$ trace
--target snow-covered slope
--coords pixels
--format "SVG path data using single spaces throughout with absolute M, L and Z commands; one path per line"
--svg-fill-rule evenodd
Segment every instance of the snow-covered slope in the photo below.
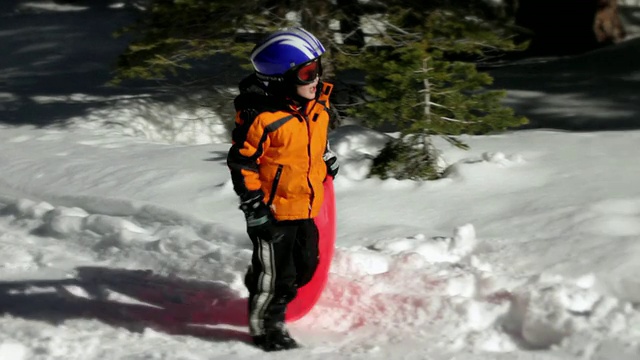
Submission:
M 527 358 L 528 348 L 551 349 L 546 358 L 570 358 L 584 355 L 611 358 L 638 352 L 634 327 L 639 315 L 632 305 L 640 295 L 635 283 L 640 195 L 634 185 L 639 169 L 629 169 L 639 133 L 572 134 L 535 131 L 469 138 L 472 153 L 451 149 L 444 154 L 453 165 L 447 179 L 429 183 L 386 181 L 359 178 L 367 160 L 346 162 L 336 183 L 340 217 L 338 248 L 328 289 L 310 315 L 292 326 L 294 332 L 307 347 L 287 355 L 302 358 L 321 353 L 332 358 L 392 358 L 399 353 L 405 358 L 446 358 L 455 354 L 461 358 Z M 225 167 L 222 154 L 229 145 L 177 146 L 150 144 L 133 138 L 81 131 L 70 132 L 4 127 L 1 133 L 0 253 L 5 260 L 0 272 L 5 281 L 0 299 L 6 316 L 0 320 L 5 351 L 24 352 L 23 359 L 88 358 L 165 358 L 205 358 L 213 352 L 222 358 L 243 358 L 257 355 L 243 336 L 242 318 L 244 290 L 241 280 L 251 253 Z M 345 127 L 334 134 L 341 157 L 355 159 L 360 152 L 376 152 L 377 135 L 358 147 L 371 132 Z M 151 278 L 127 270 L 148 269 L 154 272 Z M 186 323 L 203 321 L 216 326 L 190 326 Z M 86 280 L 87 265 L 99 273 Z M 141 301 L 164 308 L 133 306 Z M 32 280 L 56 280 L 36 287 Z M 84 281 L 67 283 L 75 275 Z M 168 301 L 149 294 L 160 292 Z

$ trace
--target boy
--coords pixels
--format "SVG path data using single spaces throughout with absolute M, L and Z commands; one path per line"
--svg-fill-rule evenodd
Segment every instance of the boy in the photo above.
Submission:
M 240 95 L 233 101 L 237 112 L 232 146 L 227 159 L 235 191 L 240 196 L 240 209 L 244 212 L 249 236 L 253 244 L 252 261 L 244 281 L 249 291 L 249 319 L 250 333 L 255 345 L 267 351 L 285 350 L 299 347 L 288 331 L 284 321 L 287 304 L 296 296 L 297 289 L 310 281 L 318 262 L 318 231 L 313 220 L 318 214 L 324 197 L 322 184 L 327 176 L 336 176 L 338 169 L 337 157 L 329 150 L 327 136 L 329 121 L 329 98 L 332 88 L 331 84 L 321 82 L 322 69 L 320 57 L 326 51 L 317 38 L 302 28 L 287 28 L 275 32 L 256 45 L 250 56 L 256 72 L 240 82 Z

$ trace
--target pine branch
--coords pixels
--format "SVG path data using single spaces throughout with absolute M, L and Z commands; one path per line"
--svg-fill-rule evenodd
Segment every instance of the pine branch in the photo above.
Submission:
M 468 121 L 460 120 L 443 116 L 440 116 L 440 119 L 446 120 L 446 121 L 459 123 L 468 124 L 475 124 L 480 122 Z

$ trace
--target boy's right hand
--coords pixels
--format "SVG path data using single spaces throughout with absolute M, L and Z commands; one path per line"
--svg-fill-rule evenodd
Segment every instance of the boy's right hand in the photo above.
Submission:
M 256 236 L 264 240 L 270 240 L 271 227 L 272 221 L 272 217 L 270 212 L 268 208 L 265 204 L 261 202 L 258 207 L 250 211 L 245 212 L 245 216 L 247 224 L 247 231 L 250 236 Z
M 252 237 L 256 237 L 271 242 L 276 242 L 280 237 L 275 236 L 274 225 L 275 220 L 269 208 L 263 201 L 263 194 L 259 191 L 249 193 L 241 203 L 240 208 L 244 213 L 247 224 L 247 232 Z

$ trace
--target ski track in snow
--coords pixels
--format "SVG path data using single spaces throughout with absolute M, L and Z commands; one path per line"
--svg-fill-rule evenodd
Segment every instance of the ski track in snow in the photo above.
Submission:
M 619 349 L 634 343 L 639 331 L 634 329 L 640 316 L 630 303 L 596 292 L 596 278 L 588 275 L 575 279 L 542 275 L 518 279 L 502 277 L 499 270 L 482 260 L 482 241 L 476 238 L 474 227 L 469 224 L 457 228 L 451 237 L 428 237 L 422 234 L 404 238 L 382 240 L 368 247 L 338 248 L 333 264 L 330 282 L 319 303 L 307 317 L 292 325 L 292 330 L 304 343 L 322 353 L 323 344 L 314 344 L 314 333 L 335 334 L 335 342 L 330 345 L 355 356 L 376 354 L 379 343 L 398 344 L 411 340 L 447 351 L 460 351 L 470 346 L 478 352 L 503 353 L 525 349 L 559 348 L 573 356 L 592 357 L 615 348 L 617 358 L 624 358 Z M 114 274 L 127 269 L 151 269 L 155 275 L 224 285 L 229 293 L 238 298 L 247 296 L 241 280 L 251 255 L 245 240 L 234 238 L 217 224 L 204 223 L 170 210 L 119 200 L 78 197 L 61 199 L 63 206 L 21 198 L 0 202 L 0 256 L 6 259 L 0 269 L 3 278 L 23 282 L 45 278 L 61 280 L 73 278 L 76 266 L 101 267 Z M 127 304 L 145 305 L 152 317 L 157 309 L 110 288 L 100 296 L 94 289 L 65 284 L 56 286 L 27 284 L 17 288 L 1 288 L 0 302 L 7 316 L 0 319 L 0 359 L 166 359 L 191 359 L 190 351 L 202 352 L 215 348 L 217 341 L 227 341 L 222 354 L 218 348 L 214 353 L 221 358 L 247 346 L 244 327 L 227 330 L 200 326 L 201 331 L 167 328 L 161 322 L 128 312 Z M 639 213 L 639 202 L 594 204 L 592 213 L 607 213 L 599 220 L 616 223 Z M 92 308 L 106 299 L 111 304 L 126 304 L 112 317 L 92 316 Z M 103 336 L 116 339 L 114 348 L 99 342 Z M 75 307 L 75 300 L 86 312 L 64 310 L 64 305 Z M 31 307 L 9 306 L 15 299 L 28 302 Z M 623 229 L 624 235 L 637 230 L 630 221 Z M 135 344 L 138 353 L 127 352 Z M 621 218 L 612 218 L 612 208 Z M 74 331 L 58 331 L 62 327 Z M 23 278 L 32 273 L 33 279 Z

